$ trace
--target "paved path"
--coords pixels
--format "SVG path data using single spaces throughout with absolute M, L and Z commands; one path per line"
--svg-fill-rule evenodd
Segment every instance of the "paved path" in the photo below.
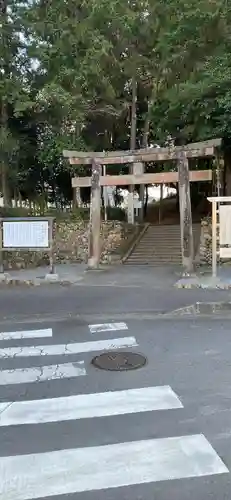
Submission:
M 215 290 L 218 289 L 231 289 L 231 270 L 229 265 L 218 267 L 217 272 L 217 278 L 212 278 L 211 268 L 205 267 L 198 269 L 197 275 L 182 277 L 182 266 L 171 266 L 167 265 L 163 267 L 147 266 L 116 265 L 112 266 L 108 265 L 102 266 L 98 271 L 89 271 L 85 264 L 77 263 L 75 264 L 57 264 L 54 275 L 49 275 L 49 267 L 40 267 L 33 269 L 11 270 L 0 276 L 0 282 L 1 286 L 7 286 L 19 284 L 36 285 L 46 285 L 47 283 L 74 286 L 103 286 L 123 288 L 140 288 L 147 287 L 151 289 L 168 290 L 174 286 L 177 288 L 198 288 Z
M 158 320 L 152 321 L 125 320 L 122 314 L 119 322 L 102 321 L 100 327 L 83 320 L 44 321 L 39 324 L 33 322 L 0 324 L 0 496 L 6 500 L 52 499 L 61 500 L 154 500 L 205 500 L 230 498 L 231 441 L 231 411 L 230 366 L 231 342 L 229 321 Z M 91 363 L 93 355 L 115 347 L 144 353 L 148 358 L 148 364 L 140 370 L 120 373 L 106 372 L 95 369 Z
M 88 270 L 86 264 L 57 264 L 55 267 L 54 281 L 52 279 L 52 275 L 49 275 L 49 267 L 40 267 L 32 269 L 10 270 L 5 273 L 2 277 L 11 283 L 25 283 L 30 284 L 34 283 L 35 285 L 44 284 L 48 282 L 46 278 L 49 278 L 52 283 L 55 281 L 76 286 L 80 285 L 103 286 L 130 287 L 140 287 L 147 286 L 153 288 L 160 288 L 165 289 L 173 286 L 176 281 L 181 275 L 181 267 L 173 266 L 158 267 L 142 266 L 133 266 L 117 265 L 111 266 L 109 265 L 101 266 L 99 270 Z

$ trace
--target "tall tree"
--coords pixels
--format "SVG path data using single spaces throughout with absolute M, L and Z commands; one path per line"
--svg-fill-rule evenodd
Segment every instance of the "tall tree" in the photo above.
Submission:
M 25 48 L 23 36 L 23 27 L 21 15 L 21 4 L 20 0 L 1 0 L 0 5 L 0 23 L 1 27 L 0 38 L 0 120 L 1 124 L 0 141 L 1 186 L 1 189 L 5 205 L 9 204 L 11 197 L 11 183 L 16 178 L 19 146 L 20 138 L 16 130 L 12 128 L 13 118 L 20 115 L 26 109 L 31 106 L 28 82 L 28 70 L 30 65 Z

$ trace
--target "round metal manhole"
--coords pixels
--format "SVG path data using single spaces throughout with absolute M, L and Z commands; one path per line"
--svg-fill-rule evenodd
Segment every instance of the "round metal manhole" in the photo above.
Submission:
M 96 367 L 103 370 L 112 371 L 123 371 L 134 370 L 143 367 L 147 362 L 146 357 L 138 353 L 128 352 L 117 352 L 113 351 L 111 352 L 107 352 L 93 358 L 91 363 Z

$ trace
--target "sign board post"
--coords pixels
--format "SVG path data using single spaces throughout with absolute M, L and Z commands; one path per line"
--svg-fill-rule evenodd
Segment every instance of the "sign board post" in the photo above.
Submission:
M 212 276 L 215 277 L 217 276 L 217 255 L 222 259 L 231 259 L 231 197 L 229 196 L 216 197 L 210 197 L 206 198 L 212 203 Z M 226 205 L 227 202 L 230 205 Z
M 49 267 L 50 274 L 54 274 L 53 238 L 53 224 L 54 218 L 50 217 L 26 217 L 24 218 L 0 218 L 0 272 L 4 273 L 4 267 L 3 258 L 4 252 L 13 252 L 23 250 L 31 251 L 48 252 L 50 264 Z

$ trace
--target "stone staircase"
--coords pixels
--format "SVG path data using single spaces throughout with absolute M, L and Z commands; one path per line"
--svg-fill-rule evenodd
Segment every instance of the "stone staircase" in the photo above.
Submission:
M 125 265 L 142 265 L 163 266 L 167 264 L 170 265 L 180 265 L 182 261 L 181 258 L 180 233 L 180 227 L 178 224 L 166 225 L 149 225 L 147 224 L 135 243 L 125 257 L 123 261 Z M 200 224 L 194 224 L 193 227 L 195 251 L 198 247 L 200 238 Z

